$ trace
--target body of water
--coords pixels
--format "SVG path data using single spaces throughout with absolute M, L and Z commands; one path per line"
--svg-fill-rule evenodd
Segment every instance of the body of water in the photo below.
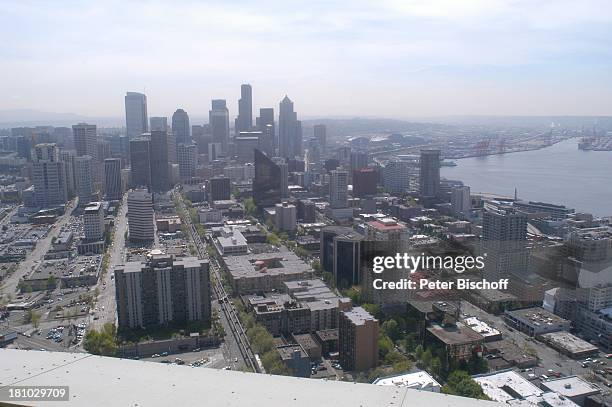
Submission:
M 531 151 L 471 158 L 459 159 L 456 167 L 441 167 L 441 176 L 448 179 L 460 180 L 470 187 L 472 192 L 487 192 L 509 196 L 513 196 L 516 187 L 520 199 L 565 205 L 579 212 L 588 212 L 598 216 L 612 216 L 612 151 L 582 151 L 577 148 L 577 139 L 570 139 L 547 148 Z

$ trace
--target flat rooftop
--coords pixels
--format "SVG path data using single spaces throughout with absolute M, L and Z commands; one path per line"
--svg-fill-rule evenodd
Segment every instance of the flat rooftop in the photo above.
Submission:
M 418 390 L 430 387 L 440 387 L 440 384 L 429 374 L 425 370 L 416 372 L 392 376 L 379 378 L 372 383 L 379 386 L 389 386 L 404 387 Z
M 500 335 L 500 331 L 494 328 L 485 322 L 480 320 L 476 317 L 464 318 L 463 323 L 471 329 L 485 337 L 488 337 Z
M 530 396 L 541 396 L 544 392 L 528 380 L 524 378 L 519 374 L 511 370 L 477 376 L 473 378 L 482 388 L 484 393 L 493 400 L 501 402 L 507 402 L 519 398 L 526 398 Z
M 282 249 L 278 252 L 253 254 L 246 255 L 230 256 L 225 257 L 224 260 L 230 273 L 234 279 L 258 277 L 264 274 L 270 275 L 289 274 L 299 274 L 304 272 L 311 271 L 311 267 L 292 252 L 286 249 Z
M 521 309 L 512 311 L 506 311 L 506 313 L 518 319 L 526 321 L 530 321 L 535 324 L 546 324 L 550 325 L 554 324 L 569 323 L 569 321 L 558 316 L 540 307 L 536 307 L 532 308 Z
M 571 353 L 595 353 L 599 351 L 597 347 L 586 341 L 566 331 L 560 331 L 558 332 L 548 333 L 540 336 L 544 341 L 550 343 L 550 344 L 567 351 Z
M 457 323 L 456 326 L 448 327 L 443 327 L 437 324 L 433 325 L 426 330 L 443 342 L 448 345 L 457 345 L 476 342 L 484 340 L 484 337 L 461 323 Z
M 441 407 L 498 406 L 497 403 L 429 392 L 420 392 L 405 388 L 309 379 L 192 367 L 96 356 L 87 354 L 0 349 L 1 368 L 0 373 L 0 386 L 18 385 L 27 386 L 69 386 L 70 407 L 141 406 L 195 405 L 205 400 L 208 406 L 243 406 L 247 405 L 273 407 L 279 406 L 306 407 L 329 405 L 331 399 L 335 407 L 353 407 L 357 406 L 378 407 L 426 407 L 437 406 Z M 56 402 L 37 401 L 35 405 L 53 407 L 63 404 Z
M 580 396 L 593 395 L 601 392 L 601 390 L 596 386 L 577 376 L 568 376 L 563 378 L 547 380 L 542 382 L 541 386 L 545 389 L 549 390 L 570 398 Z
M 351 310 L 342 312 L 356 325 L 364 325 L 368 321 L 378 321 L 371 314 L 361 307 L 353 307 Z

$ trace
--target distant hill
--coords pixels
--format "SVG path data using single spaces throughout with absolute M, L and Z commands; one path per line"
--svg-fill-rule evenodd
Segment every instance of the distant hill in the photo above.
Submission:
M 65 113 L 45 112 L 29 109 L 13 109 L 11 110 L 0 110 L 0 128 L 24 127 L 50 125 L 53 126 L 69 126 L 81 122 L 88 122 L 103 127 L 109 127 L 124 126 L 124 118 L 90 117 L 72 113 Z

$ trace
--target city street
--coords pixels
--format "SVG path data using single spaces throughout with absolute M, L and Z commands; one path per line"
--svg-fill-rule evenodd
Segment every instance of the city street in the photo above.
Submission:
M 121 264 L 125 261 L 125 233 L 127 230 L 127 194 L 125 194 L 119 211 L 115 221 L 114 236 L 112 246 L 108 249 L 110 253 L 107 272 L 100 279 L 97 286 L 99 292 L 96 304 L 95 317 L 91 317 L 90 328 L 98 329 L 108 322 L 115 323 L 116 317 L 115 289 L 114 284 L 114 276 L 113 271 L 116 265 Z

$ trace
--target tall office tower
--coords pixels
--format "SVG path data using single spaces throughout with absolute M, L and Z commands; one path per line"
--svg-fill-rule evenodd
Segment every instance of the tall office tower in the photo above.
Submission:
M 238 102 L 239 113 L 235 121 L 235 133 L 238 134 L 242 131 L 247 131 L 251 130 L 253 124 L 252 121 L 252 90 L 251 85 L 247 84 L 241 84 L 241 97 Z
M 145 95 L 137 92 L 127 92 L 125 99 L 126 127 L 128 138 L 138 137 L 142 134 L 148 132 L 147 100 Z
M 149 137 L 138 137 L 130 141 L 130 152 L 131 174 L 131 185 L 134 187 L 143 187 L 147 188 L 151 187 L 151 143 Z
M 377 171 L 373 168 L 366 167 L 353 171 L 353 196 L 358 197 L 362 197 L 374 195 L 377 193 L 377 189 L 378 175 Z
M 255 175 L 252 182 L 253 198 L 255 204 L 261 208 L 273 206 L 281 201 L 281 168 L 277 165 L 271 159 L 258 149 L 255 149 Z
M 351 371 L 363 371 L 375 368 L 378 364 L 378 345 L 379 325 L 378 320 L 361 307 L 355 307 L 348 311 L 340 311 L 339 316 L 338 343 L 339 361 L 344 369 Z
M 97 130 L 96 125 L 92 125 L 84 123 L 80 123 L 72 126 L 75 147 L 77 156 L 83 156 L 87 155 L 92 157 L 92 159 L 96 160 L 98 156 L 97 145 Z
M 424 198 L 435 198 L 439 196 L 440 186 L 440 150 L 434 149 L 436 150 L 421 150 L 420 159 L 420 195 Z
M 105 230 L 104 223 L 104 210 L 101 202 L 91 202 L 83 209 L 84 236 L 86 240 L 91 241 L 101 240 L 103 238 Z
M 260 142 L 260 149 L 270 157 L 275 155 L 275 152 L 278 146 L 275 129 L 274 114 L 274 108 L 261 108 L 259 117 L 256 120 L 256 127 L 263 133 Z
M 105 185 L 105 191 L 107 199 L 112 200 L 120 200 L 122 196 L 123 192 L 122 182 L 121 177 L 121 159 L 117 158 L 109 158 L 104 161 Z
M 260 145 L 263 135 L 261 131 L 242 131 L 237 134 L 234 140 L 235 149 L 234 154 L 238 161 L 242 163 L 250 162 L 250 163 L 254 162 L 254 149 L 258 148 L 263 151 L 267 150 Z
M 209 180 L 209 184 L 208 197 L 210 202 L 221 200 L 227 200 L 231 199 L 231 183 L 230 178 L 226 177 L 214 177 Z
M 111 145 L 110 141 L 106 140 L 99 140 L 97 143 L 97 161 L 101 163 L 103 163 L 106 158 L 110 158 L 112 157 L 111 150 Z
M 212 100 L 212 108 L 209 112 L 209 122 L 211 129 L 212 143 L 221 143 L 224 155 L 228 153 L 229 139 L 230 135 L 229 118 L 229 112 L 227 108 L 225 100 L 218 99 L 216 100 Z
M 60 150 L 60 159 L 65 165 L 65 174 L 67 193 L 69 198 L 75 197 L 76 192 L 75 169 L 75 162 L 76 152 L 72 150 Z
M 168 131 L 168 128 L 167 117 L 151 117 L 150 120 L 150 131 Z
M 94 196 L 93 177 L 93 160 L 91 156 L 86 155 L 75 158 L 75 174 L 77 194 L 79 201 L 79 206 L 84 206 L 93 200 L 96 200 Z
M 177 158 L 177 140 L 175 136 L 172 132 L 166 132 L 167 149 L 167 153 L 168 159 L 169 164 L 176 164 L 178 163 Z
M 286 231 L 291 232 L 296 230 L 297 226 L 297 210 L 295 205 L 290 204 L 286 202 L 275 204 L 275 219 L 274 223 L 277 229 L 281 231 Z
M 322 152 L 320 144 L 316 138 L 311 138 L 308 142 L 307 146 L 308 152 L 308 163 L 313 164 L 317 164 L 317 168 L 320 168 L 320 164 L 322 157 Z
M 33 160 L 32 175 L 34 187 L 34 196 L 37 207 L 45 207 L 59 205 L 64 205 L 68 199 L 65 171 L 66 166 L 65 163 L 60 161 L 58 149 L 56 144 L 39 144 L 35 146 L 32 156 Z
M 313 129 L 314 133 L 314 137 L 318 142 L 321 149 L 321 153 L 323 157 L 326 155 L 327 136 L 326 135 L 326 126 L 322 124 L 317 124 L 319 125 L 314 125 Z
M 128 208 L 128 215 L 129 239 L 132 241 L 154 241 L 154 214 L 152 194 L 145 190 L 139 189 L 138 190 L 129 191 L 127 200 Z
M 279 105 L 279 155 L 284 158 L 291 159 L 301 155 L 302 143 L 301 123 L 297 119 L 297 114 L 294 110 L 294 104 L 286 95 Z
M 170 185 L 169 178 L 168 144 L 167 131 L 153 131 L 151 134 L 151 145 L 150 150 L 151 154 L 150 158 L 151 174 L 151 186 L 154 192 L 163 192 L 168 190 Z
M 334 282 L 337 287 L 341 288 L 345 288 L 360 284 L 361 278 L 361 244 L 365 237 L 355 231 L 351 227 L 333 226 L 326 226 L 321 230 L 320 237 L 320 253 L 321 265 L 324 271 L 331 273 L 334 277 Z
M 189 118 L 187 112 L 182 109 L 178 109 L 173 113 L 172 120 L 172 132 L 175 138 L 177 144 L 190 144 L 192 140 L 191 137 L 191 130 Z
M 273 130 L 275 125 L 274 116 L 274 108 L 260 108 L 259 117 L 256 118 L 256 125 L 259 130 L 263 132 L 267 125 L 271 125 Z M 274 134 L 274 131 L 271 132 Z
M 210 126 L 208 125 L 192 125 L 192 138 L 198 149 L 198 154 L 208 154 L 208 145 L 211 141 Z
M 483 253 L 486 253 L 484 275 L 488 280 L 495 280 L 513 275 L 517 276 L 522 275 L 527 271 L 528 261 L 528 251 L 526 246 L 527 232 L 527 216 L 523 213 L 518 212 L 510 206 L 502 203 L 493 202 L 485 204 L 482 224 L 483 228 L 482 235 L 482 241 Z
M 368 165 L 368 154 L 365 152 L 354 151 L 350 153 L 350 166 L 352 171 L 367 167 Z
M 330 195 L 329 200 L 331 208 L 344 208 L 348 207 L 348 172 L 343 170 L 332 170 L 330 173 L 330 185 L 329 183 Z
M 281 198 L 289 198 L 288 183 L 288 163 L 284 158 L 280 157 L 273 157 L 272 159 L 275 164 L 279 167 L 280 171 L 280 179 L 281 183 L 280 186 Z
M 181 179 L 188 179 L 194 177 L 195 175 L 197 164 L 197 147 L 193 144 L 186 144 L 180 143 L 177 147 L 178 159 L 179 171 L 179 175 Z
M 175 258 L 171 255 L 160 253 L 151 253 L 147 258 L 147 262 L 128 262 L 124 265 L 117 266 L 114 271 L 115 278 L 118 324 L 120 328 L 140 328 L 163 325 L 173 321 L 184 323 L 190 321 L 199 321 L 207 325 L 211 322 L 211 293 L 208 261 L 191 257 Z
M 222 156 L 223 156 L 222 147 L 221 143 L 208 143 L 208 162 L 211 163 L 217 160 Z
M 468 214 L 471 210 L 471 205 L 470 186 L 459 186 L 455 187 L 451 190 L 451 203 L 452 209 L 455 214 Z

